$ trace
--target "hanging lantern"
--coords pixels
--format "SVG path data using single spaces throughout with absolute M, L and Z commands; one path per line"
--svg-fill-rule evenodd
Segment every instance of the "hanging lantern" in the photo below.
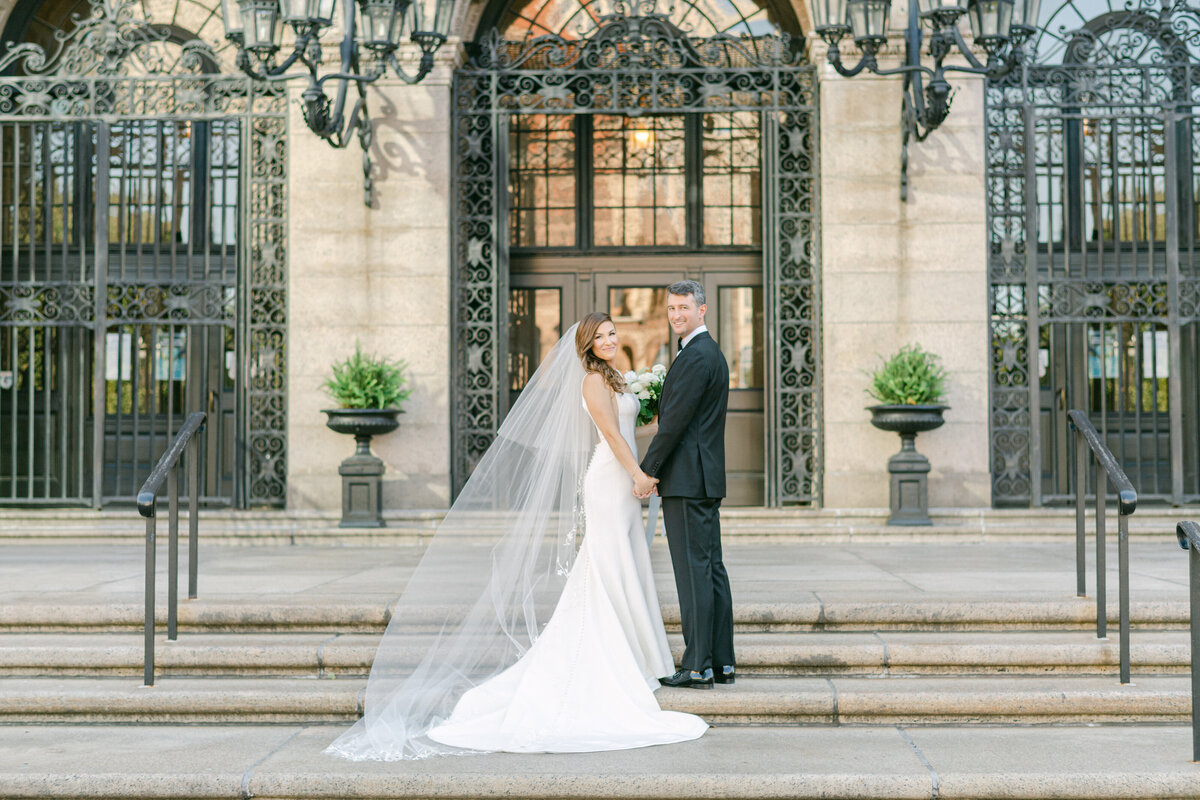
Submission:
M 973 37 L 978 44 L 991 51 L 1008 42 L 1014 9 L 1014 0 L 968 0 L 968 17 Z
M 398 48 L 401 41 L 407 10 L 410 4 L 409 0 L 359 0 L 363 24 L 359 39 L 363 46 L 376 52 L 391 52 Z
M 860 45 L 867 44 L 881 45 L 886 42 L 888 21 L 890 10 L 890 0 L 848 0 L 848 14 L 850 27 L 855 43 Z
M 241 16 L 244 28 L 245 48 L 255 53 L 266 55 L 276 52 L 279 48 L 280 21 L 280 6 L 278 0 L 240 0 Z
M 847 11 L 847 0 L 814 0 L 813 9 L 816 32 L 823 37 L 832 37 L 835 41 L 850 32 Z
M 237 42 L 242 39 L 244 30 L 240 6 L 236 0 L 221 0 L 222 6 L 222 13 L 226 39 Z

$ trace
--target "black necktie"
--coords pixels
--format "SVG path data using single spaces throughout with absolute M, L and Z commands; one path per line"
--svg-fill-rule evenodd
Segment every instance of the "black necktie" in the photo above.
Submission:
M 681 351 L 684 346 L 684 342 L 682 337 L 679 337 L 677 341 L 677 352 Z

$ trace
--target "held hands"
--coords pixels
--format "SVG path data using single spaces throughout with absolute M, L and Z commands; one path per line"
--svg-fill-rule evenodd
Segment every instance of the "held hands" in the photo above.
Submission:
M 637 499 L 645 499 L 657 492 L 658 479 L 648 475 L 640 469 L 634 477 L 633 494 Z

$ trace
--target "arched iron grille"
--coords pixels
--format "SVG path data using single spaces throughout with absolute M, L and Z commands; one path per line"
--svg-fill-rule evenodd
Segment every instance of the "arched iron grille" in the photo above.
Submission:
M 1135 1 L 1121 6 L 1071 1 L 1048 11 L 1036 47 L 1037 60 L 987 88 L 987 178 L 992 355 L 991 405 L 993 498 L 997 504 L 1040 504 L 1066 500 L 1073 492 L 1065 411 L 1086 408 L 1143 497 L 1176 503 L 1200 501 L 1200 241 L 1197 236 L 1200 143 L 1194 121 L 1200 90 L 1200 9 L 1183 2 Z
M 554 36 L 570 40 L 591 39 L 603 19 L 613 14 L 613 0 L 518 0 L 507 7 L 498 26 L 500 37 L 510 41 L 525 41 L 542 36 Z M 705 2 L 679 0 L 663 12 L 667 20 L 691 37 L 703 39 L 718 35 L 751 37 L 777 35 L 781 27 L 773 17 L 770 7 L 758 4 L 750 0 L 709 0 Z
M 767 503 L 814 503 L 819 498 L 820 404 L 819 272 L 816 240 L 815 152 L 817 118 L 814 71 L 798 59 L 787 36 L 747 38 L 724 35 L 695 39 L 654 10 L 652 3 L 606 15 L 585 40 L 546 35 L 523 43 L 504 41 L 496 31 L 484 39 L 475 57 L 456 75 L 453 93 L 454 166 L 453 427 L 452 482 L 456 493 L 493 438 L 507 402 L 505 380 L 508 280 L 507 146 L 509 119 L 519 113 L 639 115 L 688 111 L 759 111 L 762 126 L 764 267 L 767 354 L 766 421 L 768 428 Z
M 130 499 L 186 413 L 203 408 L 211 417 L 205 437 L 207 472 L 200 478 L 205 501 L 238 505 L 282 505 L 286 478 L 286 95 L 283 89 L 217 73 L 221 55 L 203 41 L 185 36 L 178 25 L 147 23 L 138 0 L 90 0 L 71 27 L 12 48 L 0 56 L 0 69 L 18 73 L 0 81 L 0 408 L 0 504 L 100 504 Z M 212 21 L 213 13 L 193 4 L 174 3 L 178 16 Z

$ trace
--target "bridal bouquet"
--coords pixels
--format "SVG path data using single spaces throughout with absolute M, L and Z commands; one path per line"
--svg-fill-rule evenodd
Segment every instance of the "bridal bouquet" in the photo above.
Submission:
M 650 423 L 658 413 L 658 405 L 667 369 L 663 364 L 656 364 L 651 367 L 625 373 L 624 377 L 629 390 L 639 398 L 640 406 L 636 424 L 640 426 Z

